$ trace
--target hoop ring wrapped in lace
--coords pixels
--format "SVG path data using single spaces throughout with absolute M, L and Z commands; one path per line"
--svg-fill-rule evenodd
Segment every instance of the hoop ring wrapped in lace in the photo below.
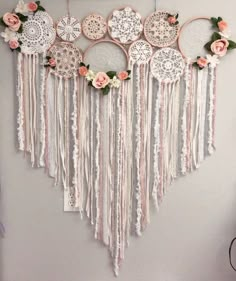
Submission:
M 65 16 L 59 20 L 56 26 L 57 35 L 64 41 L 72 42 L 79 38 L 81 34 L 81 26 L 80 22 L 77 18 L 69 16 Z
M 50 57 L 55 59 L 56 63 L 55 67 L 51 71 L 54 75 L 64 77 L 62 78 L 68 79 L 76 75 L 79 68 L 79 65 L 82 60 L 82 53 L 80 49 L 75 46 L 71 43 L 65 42 L 59 42 L 55 44 L 49 49 L 48 53 Z
M 150 44 L 156 47 L 167 47 L 173 44 L 177 39 L 179 35 L 179 24 L 171 24 L 168 22 L 168 18 L 170 14 L 169 12 L 165 11 L 156 11 L 147 17 L 144 23 L 144 33 L 145 37 Z
M 107 32 L 107 25 L 106 21 L 101 15 L 97 14 L 90 14 L 83 20 L 82 25 L 83 34 L 90 40 L 98 40 L 103 38 Z
M 53 26 L 53 21 L 49 14 L 48 13 L 39 11 L 34 15 L 29 15 L 28 19 L 23 25 L 23 30 L 22 34 L 19 34 L 19 39 L 22 43 L 21 48 L 22 53 L 28 54 L 41 53 L 47 51 L 54 42 L 56 37 L 56 32 Z
M 153 52 L 152 46 L 146 41 L 144 40 L 138 40 L 131 44 L 131 45 L 129 49 L 129 55 L 130 59 L 133 63 L 140 64 L 147 64 L 150 60 L 152 56 Z
M 184 60 L 180 52 L 174 49 L 170 48 L 162 48 L 164 49 L 157 50 L 154 54 L 151 60 L 151 71 L 154 77 L 159 81 L 165 83 L 172 83 L 178 80 L 179 80 L 183 73 L 185 65 Z
M 129 44 L 139 39 L 142 33 L 143 29 L 143 21 L 141 16 L 137 11 L 130 7 L 122 7 L 122 8 L 114 10 L 113 11 L 110 15 L 108 19 L 108 31 L 110 36 L 113 40 L 122 44 Z

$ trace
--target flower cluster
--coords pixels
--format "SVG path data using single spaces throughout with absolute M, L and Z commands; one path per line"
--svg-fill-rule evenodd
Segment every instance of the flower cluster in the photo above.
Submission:
M 56 66 L 56 62 L 55 58 L 48 56 L 46 56 L 46 62 L 44 66 L 46 67 L 50 67 L 54 69 Z
M 230 30 L 229 30 L 227 22 L 225 21 L 220 17 L 216 18 L 212 17 L 211 20 L 213 27 L 218 29 L 218 32 L 214 32 L 212 36 L 210 41 L 204 46 L 206 50 L 212 54 L 212 56 L 208 55 L 205 57 L 197 57 L 196 63 L 192 64 L 196 66 L 200 69 L 202 69 L 208 66 L 208 64 L 215 65 L 219 63 L 219 57 L 222 57 L 226 55 L 228 51 L 236 48 L 236 43 L 233 41 L 229 40 L 230 34 Z
M 179 14 L 174 15 L 170 14 L 168 14 L 167 19 L 168 23 L 171 25 L 178 25 L 179 23 L 178 19 L 179 15 Z
M 45 9 L 41 6 L 40 5 L 40 1 L 32 2 L 25 4 L 23 0 L 20 0 L 16 8 L 14 13 L 5 13 L 0 19 L 0 25 L 6 28 L 1 34 L 1 37 L 3 37 L 4 41 L 8 43 L 11 50 L 14 51 L 14 50 L 21 51 L 20 45 L 22 44 L 20 40 L 19 39 L 19 34 L 23 32 L 23 23 L 27 21 L 28 19 L 28 14 L 36 13 L 38 11 L 45 11 Z
M 88 64 L 87 66 L 82 62 L 81 61 L 80 66 L 78 71 L 79 75 L 83 76 L 88 81 L 88 85 L 93 87 L 102 91 L 103 95 L 107 95 L 109 92 L 111 88 L 119 88 L 121 84 L 122 81 L 126 80 L 130 80 L 130 75 L 131 71 L 130 70 L 124 71 L 117 73 L 114 71 L 103 72 L 99 72 L 95 73 L 95 72 L 89 69 L 90 67 Z

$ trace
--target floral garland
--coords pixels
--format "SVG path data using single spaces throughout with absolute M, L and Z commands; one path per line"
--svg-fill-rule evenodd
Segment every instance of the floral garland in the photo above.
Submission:
M 21 50 L 21 46 L 22 42 L 19 39 L 20 35 L 23 31 L 23 23 L 27 21 L 28 19 L 28 15 L 34 14 L 38 11 L 45 11 L 45 9 L 40 5 L 40 1 L 32 2 L 25 4 L 23 0 L 20 0 L 16 8 L 12 13 L 8 12 L 3 15 L 4 16 L 0 18 L 0 25 L 4 27 L 5 27 L 5 31 L 1 33 L 1 37 L 3 37 L 4 41 L 8 43 L 10 48 L 12 51 L 16 50 L 20 52 Z
M 131 72 L 130 70 L 124 71 L 122 71 L 118 73 L 114 71 L 103 72 L 99 72 L 95 73 L 95 72 L 89 69 L 90 67 L 88 64 L 87 66 L 82 62 L 81 61 L 80 66 L 78 72 L 80 76 L 84 77 L 88 81 L 88 85 L 96 89 L 100 89 L 102 91 L 103 95 L 107 95 L 110 91 L 111 88 L 118 88 L 121 86 L 121 82 L 127 80 L 131 80 L 130 76 Z
M 214 32 L 209 42 L 205 44 L 205 48 L 210 54 L 206 55 L 205 57 L 201 56 L 198 56 L 196 61 L 192 64 L 197 67 L 201 70 L 208 66 L 210 63 L 213 67 L 220 63 L 219 58 L 220 58 L 226 55 L 228 51 L 236 48 L 236 42 L 229 40 L 231 33 L 228 27 L 228 23 L 222 19 L 222 17 L 215 18 L 213 17 L 212 16 L 211 20 L 213 27 L 218 29 L 218 32 Z

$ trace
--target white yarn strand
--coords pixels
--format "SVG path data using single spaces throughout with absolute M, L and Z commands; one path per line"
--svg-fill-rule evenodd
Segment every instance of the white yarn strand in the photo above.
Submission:
M 136 173 L 136 202 L 137 200 L 136 213 L 137 216 L 136 221 L 136 234 L 141 237 L 141 223 L 142 211 L 141 190 L 140 167 L 140 162 L 141 142 L 141 133 L 140 129 L 141 125 L 141 108 L 140 110 L 141 105 L 141 101 L 140 82 L 141 84 L 140 75 L 140 67 L 136 65 L 136 105 L 135 114 L 136 118 L 135 135 L 135 153 Z
M 209 85 L 209 104 L 207 116 L 208 118 L 208 138 L 207 142 L 208 144 L 208 152 L 210 155 L 214 152 L 213 135 L 213 124 L 214 106 L 214 90 L 215 74 L 214 76 L 215 71 L 215 67 L 210 66 L 209 69 L 209 80 L 210 78 Z
M 18 53 L 18 61 L 17 68 L 18 76 L 17 83 L 17 87 L 18 107 L 18 114 L 17 119 L 18 129 L 17 127 L 18 135 L 18 146 L 19 150 L 24 151 L 25 149 L 25 142 L 24 123 L 24 108 L 23 87 L 23 75 L 22 71 L 23 67 L 23 57 L 22 53 Z

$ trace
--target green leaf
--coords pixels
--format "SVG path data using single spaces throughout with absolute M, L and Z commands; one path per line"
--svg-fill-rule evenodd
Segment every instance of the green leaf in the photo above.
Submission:
M 16 51 L 21 52 L 21 48 L 19 46 L 16 50 Z
M 223 20 L 222 17 L 218 17 L 218 20 L 217 21 L 219 22 Z
M 40 6 L 40 1 L 36 1 L 35 3 L 39 6 Z
M 131 73 L 131 70 L 127 70 L 128 75 L 132 74 Z
M 211 20 L 212 24 L 213 22 L 213 27 L 219 28 L 218 27 L 218 19 L 214 17 L 212 17 Z
M 229 43 L 228 50 L 235 49 L 236 47 L 236 42 L 229 40 L 228 41 Z
M 18 16 L 21 21 L 22 22 L 26 22 L 28 20 L 28 16 L 26 16 L 20 13 L 15 14 Z
M 46 59 L 49 60 L 52 58 L 50 56 L 46 56 Z
M 116 76 L 116 72 L 114 71 L 109 71 L 106 73 L 110 79 L 113 79 L 114 76 Z
M 177 21 L 176 20 L 175 25 L 178 25 L 179 23 L 179 21 Z
M 92 81 L 89 81 L 88 84 L 88 86 L 92 86 L 93 88 Z
M 89 64 L 86 66 L 89 71 L 90 66 Z
M 199 57 L 201 56 L 197 56 L 197 59 L 201 58 Z
M 205 44 L 204 47 L 206 50 L 211 52 L 211 46 L 212 42 L 209 42 Z
M 16 32 L 21 33 L 23 32 L 23 25 L 21 23 L 21 25 L 18 31 Z
M 109 85 L 108 87 L 107 85 L 106 87 L 102 89 L 103 95 L 107 95 L 109 93 L 110 89 Z
M 43 6 L 38 6 L 37 12 L 38 11 L 45 11 L 45 8 L 41 7 Z
M 86 66 L 83 62 L 82 62 L 81 61 L 79 65 L 81 66 L 79 67 Z
M 132 80 L 130 79 L 132 78 L 128 77 L 124 80 Z
M 215 32 L 214 32 L 211 39 L 212 41 L 213 42 L 217 40 L 221 39 L 221 35 L 219 33 Z

